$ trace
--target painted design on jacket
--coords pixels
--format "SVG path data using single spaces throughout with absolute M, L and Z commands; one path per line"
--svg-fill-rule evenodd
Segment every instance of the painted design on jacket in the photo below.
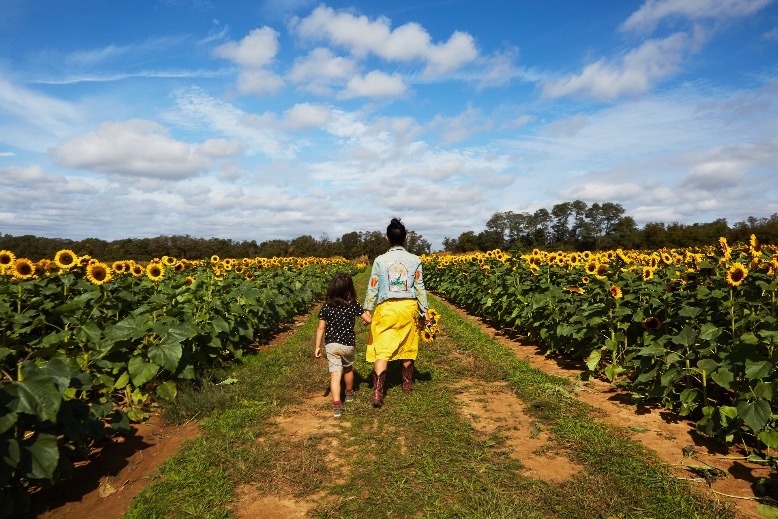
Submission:
M 409 276 L 407 263 L 401 262 L 395 262 L 393 263 L 388 263 L 387 268 L 389 284 L 388 289 L 389 292 L 407 292 L 409 289 Z

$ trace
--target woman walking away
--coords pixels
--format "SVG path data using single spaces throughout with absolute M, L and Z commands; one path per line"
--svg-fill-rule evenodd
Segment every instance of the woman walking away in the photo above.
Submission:
M 355 357 L 356 340 L 354 326 L 356 317 L 361 316 L 364 323 L 368 325 L 371 321 L 371 314 L 362 308 L 356 301 L 356 291 L 351 276 L 345 273 L 338 273 L 333 278 L 326 292 L 325 301 L 319 313 L 319 322 L 316 334 L 315 351 L 316 359 L 322 356 L 321 345 L 324 340 L 330 375 L 330 388 L 333 400 L 333 412 L 335 417 L 340 417 L 343 410 L 343 404 L 341 400 L 341 375 L 345 383 L 345 401 L 352 401 L 354 397 L 353 385 L 354 381 L 353 365 Z
M 421 320 L 427 321 L 427 296 L 423 281 L 421 261 L 417 256 L 405 250 L 404 246 L 407 236 L 406 228 L 399 219 L 393 218 L 387 228 L 386 237 L 390 244 L 389 250 L 374 260 L 363 308 L 373 313 L 370 338 L 367 348 L 366 361 L 374 363 L 373 380 L 373 407 L 381 407 L 384 402 L 384 388 L 388 361 L 401 360 L 402 386 L 403 391 L 411 391 L 415 359 L 417 358 L 420 331 L 419 326 Z

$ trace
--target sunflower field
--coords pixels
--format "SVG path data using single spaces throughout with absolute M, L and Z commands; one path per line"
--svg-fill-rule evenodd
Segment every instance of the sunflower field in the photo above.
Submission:
M 364 266 L 338 258 L 212 258 L 194 261 L 165 257 L 143 264 L 130 260 L 107 263 L 64 249 L 53 258 L 34 262 L 4 249 L 0 253 L 0 475 L 0 517 L 13 509 L 24 509 L 25 487 L 51 484 L 68 471 L 74 461 L 85 458 L 94 442 L 115 431 L 127 431 L 131 422 L 146 419 L 151 401 L 175 399 L 179 382 L 203 377 L 207 371 L 238 359 L 261 344 L 283 323 L 305 310 L 322 294 L 335 272 L 355 273 Z
M 653 251 L 561 252 L 538 251 L 515 256 L 499 250 L 466 255 L 433 255 L 423 257 L 426 287 L 472 313 L 527 336 L 553 355 L 566 355 L 586 361 L 584 376 L 598 376 L 629 389 L 638 401 L 660 404 L 696 421 L 697 429 L 726 443 L 741 442 L 756 456 L 775 463 L 774 449 L 778 449 L 778 378 L 775 368 L 778 358 L 778 247 L 761 245 L 754 235 L 748 243 L 730 245 L 723 237 L 717 245 L 698 249 L 669 249 Z

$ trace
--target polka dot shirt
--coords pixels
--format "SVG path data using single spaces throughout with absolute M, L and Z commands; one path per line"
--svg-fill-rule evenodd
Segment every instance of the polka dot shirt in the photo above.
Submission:
M 324 304 L 319 313 L 319 319 L 326 321 L 325 334 L 324 339 L 326 343 L 337 343 L 350 346 L 356 346 L 355 329 L 355 318 L 361 316 L 364 311 L 362 307 L 356 302 L 351 305 L 344 306 Z

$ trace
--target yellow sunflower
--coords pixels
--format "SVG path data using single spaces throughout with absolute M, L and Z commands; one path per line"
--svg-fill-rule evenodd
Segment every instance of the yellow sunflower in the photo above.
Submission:
M 71 250 L 67 249 L 63 249 L 58 251 L 55 255 L 54 260 L 57 266 L 63 269 L 68 269 L 74 266 L 78 263 L 78 256 Z
M 187 276 L 183 285 L 188 287 L 194 284 L 195 280 L 195 278 L 191 276 Z
M 15 256 L 12 252 L 5 250 L 0 250 L 0 267 L 4 267 L 11 266 L 15 260 Z
M 575 286 L 568 286 L 563 289 L 570 292 L 574 292 L 580 294 L 584 293 L 584 291 L 581 287 Z
M 26 258 L 19 258 L 14 261 L 12 269 L 13 269 L 13 274 L 17 279 L 21 279 L 23 280 L 31 278 L 35 275 L 35 267 L 32 261 Z
M 137 278 L 142 277 L 145 273 L 145 269 L 142 265 L 135 263 L 133 264 L 132 264 L 130 268 L 130 272 L 133 276 Z
M 654 269 L 653 269 L 649 267 L 644 267 L 641 274 L 642 279 L 644 282 L 652 279 L 654 274 Z
M 218 264 L 220 261 L 220 257 L 217 255 L 215 254 L 210 257 L 210 262 L 214 264 Z
M 160 280 L 163 276 L 165 271 L 165 267 L 163 263 L 159 262 L 152 262 L 147 265 L 146 270 L 146 274 L 152 281 L 156 281 Z
M 434 338 L 432 334 L 429 330 L 425 328 L 425 329 L 422 330 L 421 335 L 421 339 L 425 342 L 432 342 Z
M 615 285 L 612 285 L 609 290 L 610 295 L 614 298 L 618 299 L 622 297 L 622 293 L 621 288 Z
M 101 285 L 106 282 L 110 281 L 112 277 L 110 268 L 104 263 L 96 261 L 89 264 L 86 269 L 86 275 L 88 280 L 94 284 Z
M 746 277 L 749 271 L 741 263 L 737 262 L 732 264 L 732 265 L 727 272 L 726 277 L 726 281 L 729 285 L 734 286 L 738 286 Z

